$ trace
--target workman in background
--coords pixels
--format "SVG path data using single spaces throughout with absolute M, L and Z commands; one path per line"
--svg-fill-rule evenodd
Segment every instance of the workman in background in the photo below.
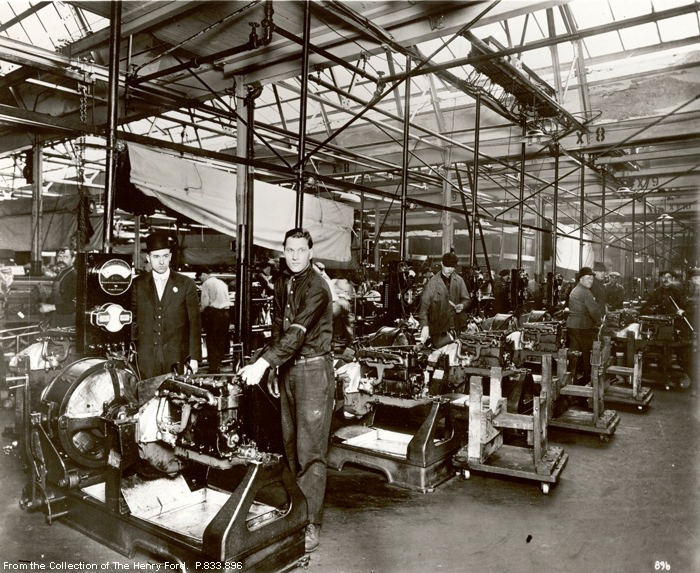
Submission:
M 333 327 L 333 302 L 330 286 L 312 264 L 313 240 L 307 229 L 295 228 L 284 234 L 283 251 L 288 270 L 275 282 L 274 313 L 271 343 L 257 361 L 243 368 L 240 373 L 248 385 L 258 384 L 268 368 L 279 368 L 281 418 L 284 449 L 288 465 L 299 487 L 307 498 L 309 522 L 305 532 L 305 550 L 310 553 L 318 548 L 326 484 L 327 456 L 334 402 L 335 379 L 331 355 L 331 346 Z
M 510 270 L 504 269 L 499 272 L 498 277 L 494 280 L 493 295 L 494 297 L 492 307 L 493 314 L 507 314 L 511 313 L 510 294 L 510 290 L 511 274 Z
M 588 267 L 582 267 L 578 274 L 578 283 L 573 289 L 569 297 L 569 313 L 566 324 L 570 343 L 569 350 L 582 352 L 578 360 L 576 369 L 573 373 L 574 384 L 587 385 L 591 379 L 591 365 L 590 360 L 591 352 L 604 316 L 604 306 L 596 302 L 591 290 L 594 279 L 594 271 Z M 582 370 L 582 377 L 577 380 L 577 373 Z
M 613 311 L 622 309 L 625 298 L 625 291 L 623 286 L 619 284 L 620 273 L 616 271 L 613 271 L 608 274 L 609 282 L 605 287 L 605 302 L 608 309 Z
M 595 262 L 593 267 L 594 277 L 593 283 L 590 290 L 597 303 L 605 309 L 606 292 L 605 283 L 606 266 L 601 262 Z
M 170 269 L 172 251 L 168 234 L 157 232 L 149 235 L 146 241 L 146 258 L 153 271 L 136 277 L 132 286 L 132 341 L 136 342 L 138 357 L 138 365 L 142 378 L 146 379 L 171 372 L 173 365 L 177 365 L 181 374 L 186 360 L 189 356 L 189 365 L 195 374 L 202 358 L 201 319 L 196 285 L 192 279 Z
M 202 283 L 200 305 L 202 327 L 205 332 L 208 358 L 209 372 L 213 374 L 220 372 L 222 361 L 229 351 L 230 345 L 229 327 L 230 323 L 230 303 L 227 284 L 207 272 L 202 272 L 198 274 Z
M 455 272 L 455 268 L 458 264 L 458 257 L 451 251 L 442 256 L 441 272 L 432 277 L 426 285 L 422 294 L 418 318 L 421 329 L 419 341 L 424 344 L 431 338 L 434 344 L 439 340 L 443 339 L 448 332 L 452 330 L 460 331 L 462 322 L 467 322 L 461 319 L 461 314 L 470 304 L 470 297 L 464 280 Z
M 77 280 L 77 272 L 74 267 L 76 253 L 71 247 L 65 246 L 57 250 L 57 261 L 58 273 L 54 279 L 49 303 L 40 303 L 39 312 L 43 314 L 48 314 L 49 323 L 50 327 L 74 327 L 76 322 Z

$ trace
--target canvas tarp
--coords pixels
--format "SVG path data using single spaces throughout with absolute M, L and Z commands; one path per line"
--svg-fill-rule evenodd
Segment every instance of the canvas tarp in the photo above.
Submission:
M 70 245 L 78 227 L 78 209 L 79 195 L 57 197 L 44 197 L 43 204 L 42 235 L 40 247 L 42 251 L 54 251 L 63 246 Z M 32 235 L 32 198 L 13 200 L 0 202 L 0 249 L 23 252 L 31 251 Z M 101 246 L 103 225 L 103 219 L 102 215 L 90 216 L 90 220 L 94 233 L 85 250 L 99 250 Z
M 236 209 L 236 174 L 203 165 L 131 142 L 128 146 L 131 169 L 130 180 L 143 194 L 156 198 L 166 206 L 200 223 L 231 237 L 235 237 L 237 228 Z M 319 258 L 341 261 L 351 261 L 351 231 L 353 223 L 353 208 L 333 201 L 306 194 L 304 198 L 304 212 L 303 225 L 312 235 L 314 242 L 314 255 Z M 280 251 L 285 232 L 295 226 L 296 191 L 256 180 L 254 187 L 253 228 L 255 245 Z

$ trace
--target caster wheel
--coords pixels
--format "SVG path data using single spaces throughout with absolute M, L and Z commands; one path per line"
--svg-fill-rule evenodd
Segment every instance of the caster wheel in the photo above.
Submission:
M 466 469 L 462 471 L 462 475 L 461 473 L 463 479 L 467 480 L 470 478 L 470 474 L 469 470 Z
M 541 485 L 541 489 L 543 494 L 547 495 L 549 493 L 550 489 L 550 484 L 548 483 L 542 482 Z
M 599 438 L 602 443 L 609 443 L 610 441 L 610 436 L 605 434 L 601 434 L 600 436 L 599 434 Z

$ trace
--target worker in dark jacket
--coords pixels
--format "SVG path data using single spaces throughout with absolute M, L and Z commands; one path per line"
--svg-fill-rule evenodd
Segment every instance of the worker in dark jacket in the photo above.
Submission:
M 257 361 L 241 370 L 241 375 L 248 385 L 258 384 L 268 367 L 279 368 L 280 396 L 283 441 L 286 459 L 299 487 L 307 498 L 309 523 L 305 531 L 305 550 L 310 553 L 318 547 L 326 484 L 327 464 L 327 453 L 334 402 L 334 372 L 330 354 L 333 331 L 333 301 L 329 285 L 312 264 L 313 240 L 307 229 L 297 228 L 286 232 L 283 248 L 288 271 L 275 282 L 274 315 L 271 344 Z
M 201 320 L 196 286 L 193 280 L 186 276 L 170 270 L 171 250 L 168 236 L 163 233 L 153 233 L 147 237 L 147 260 L 153 271 L 135 278 L 132 289 L 132 339 L 137 343 L 138 363 L 142 378 L 146 379 L 171 372 L 172 365 L 178 364 L 181 372 L 185 360 L 189 355 L 191 368 L 195 372 L 202 357 Z
M 458 257 L 450 252 L 443 255 L 441 272 L 431 278 L 426 285 L 422 294 L 418 319 L 421 327 L 420 342 L 424 343 L 430 338 L 435 342 L 451 330 L 459 330 L 461 325 L 460 314 L 470 305 L 470 297 L 464 280 L 454 271 L 458 263 Z
M 605 299 L 606 305 L 609 310 L 622 310 L 625 297 L 624 287 L 622 287 L 619 283 L 620 272 L 612 271 L 608 276 L 610 281 L 605 288 Z
M 593 268 L 594 276 L 593 283 L 590 290 L 597 303 L 604 308 L 605 306 L 605 280 L 606 266 L 601 262 L 595 262 Z
M 677 314 L 683 316 L 685 309 L 685 298 L 680 288 L 674 284 L 676 277 L 675 271 L 669 270 L 659 273 L 663 284 L 655 290 L 640 310 L 640 314 L 655 314 L 662 315 Z
M 594 271 L 588 267 L 582 267 L 578 273 L 579 280 L 569 296 L 569 313 L 566 325 L 570 343 L 569 350 L 582 352 L 578 360 L 576 370 L 573 375 L 574 382 L 584 386 L 591 381 L 591 372 L 590 355 L 597 336 L 597 329 L 603 323 L 604 307 L 596 302 L 591 291 L 594 279 Z M 577 375 L 580 370 L 583 374 L 581 379 L 577 381 Z
M 493 290 L 494 296 L 492 310 L 494 314 L 508 314 L 512 311 L 510 301 L 510 278 L 511 274 L 509 270 L 504 269 L 499 272 L 499 276 L 495 281 Z
M 77 272 L 74 267 L 75 253 L 71 247 L 63 247 L 57 250 L 57 264 L 59 271 L 54 280 L 50 299 L 51 303 L 41 303 L 38 310 L 43 314 L 48 314 L 50 327 L 68 327 L 75 326 L 76 320 L 77 286 Z

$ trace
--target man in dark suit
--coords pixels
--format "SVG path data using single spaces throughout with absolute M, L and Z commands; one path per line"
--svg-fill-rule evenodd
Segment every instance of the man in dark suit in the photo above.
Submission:
M 193 280 L 170 269 L 171 249 L 168 236 L 162 233 L 153 233 L 147 238 L 146 257 L 153 271 L 137 277 L 132 288 L 132 340 L 137 343 L 138 363 L 142 377 L 146 379 L 170 372 L 173 364 L 178 364 L 178 371 L 182 370 L 184 360 L 190 356 L 190 365 L 195 373 L 202 357 L 201 320 L 196 286 Z

